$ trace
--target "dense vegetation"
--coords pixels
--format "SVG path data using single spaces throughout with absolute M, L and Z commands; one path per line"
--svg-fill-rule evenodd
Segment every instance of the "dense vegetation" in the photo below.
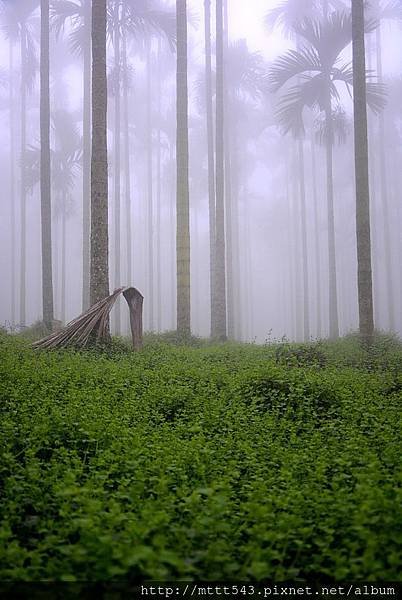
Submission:
M 0 452 L 0 578 L 18 580 L 85 580 L 164 578 L 223 579 L 277 579 L 397 580 L 401 561 L 402 534 L 399 510 L 401 503 L 401 432 L 402 348 L 396 340 L 379 337 L 369 357 L 352 336 L 339 342 L 307 345 L 208 345 L 194 339 L 192 347 L 149 338 L 143 353 L 133 355 L 121 342 L 104 352 L 33 352 L 25 339 L 4 334 L 0 336 Z

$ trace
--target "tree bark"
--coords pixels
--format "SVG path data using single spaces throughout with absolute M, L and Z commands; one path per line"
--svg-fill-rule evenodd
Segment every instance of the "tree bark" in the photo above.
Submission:
M 52 232 L 51 209 L 50 136 L 50 100 L 49 77 L 50 60 L 49 37 L 49 0 L 41 0 L 41 31 L 40 54 L 40 182 L 41 204 L 41 236 L 42 258 L 42 299 L 43 321 L 47 328 L 51 330 L 54 318 L 52 264 Z
M 188 176 L 189 160 L 188 137 L 188 93 L 187 70 L 187 11 L 186 0 L 176 0 L 177 46 L 177 127 L 176 148 L 177 170 L 177 232 L 176 236 L 177 270 L 177 331 L 183 334 L 189 334 L 191 329 L 190 322 L 191 316 L 190 283 L 190 229 L 189 206 L 189 181 Z
M 370 225 L 370 216 L 368 160 L 367 112 L 366 101 L 366 76 L 364 26 L 364 0 L 352 0 L 353 75 L 354 103 L 354 133 L 356 189 L 356 223 L 357 245 L 358 280 L 359 326 L 361 336 L 365 343 L 369 344 L 372 340 L 374 328 L 372 288 Z
M 90 301 L 92 305 L 109 295 L 108 246 L 108 176 L 107 153 L 107 89 L 106 66 L 106 0 L 93 0 L 92 5 L 92 142 L 91 165 L 91 240 L 90 291 Z

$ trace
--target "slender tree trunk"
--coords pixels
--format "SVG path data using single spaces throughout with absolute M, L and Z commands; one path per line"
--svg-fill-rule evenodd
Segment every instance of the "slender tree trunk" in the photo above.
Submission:
M 233 202 L 232 167 L 232 152 L 233 148 L 231 132 L 235 125 L 232 113 L 232 103 L 230 94 L 228 88 L 230 82 L 226 81 L 224 70 L 223 75 L 224 131 L 224 187 L 226 227 L 226 287 L 227 309 L 227 331 L 229 339 L 235 339 L 235 299 L 234 250 L 235 246 L 234 233 L 234 214 L 235 210 Z M 228 52 L 229 45 L 228 30 L 228 4 L 227 0 L 223 0 L 223 65 Z
M 90 301 L 92 305 L 109 295 L 108 246 L 108 177 L 107 154 L 107 89 L 106 66 L 106 0 L 92 0 L 92 141 L 91 164 L 91 254 L 90 277 Z
M 114 284 L 116 289 L 121 286 L 121 254 L 120 231 L 120 199 L 121 187 L 120 183 L 121 171 L 121 120 L 120 83 L 120 1 L 115 3 L 114 14 L 114 69 L 115 81 L 114 142 L 114 163 L 115 167 L 114 172 L 114 237 L 115 247 L 114 258 Z M 120 302 L 117 301 L 115 311 L 115 326 L 117 335 L 121 335 L 121 317 Z
M 62 216 L 61 257 L 61 320 L 63 324 L 66 323 L 66 207 L 67 199 L 64 193 L 63 201 Z
M 328 234 L 328 254 L 329 276 L 329 337 L 333 339 L 339 338 L 338 306 L 337 289 L 336 255 L 335 250 L 335 233 L 334 210 L 333 168 L 333 131 L 332 112 L 330 92 L 330 83 L 328 81 L 326 99 L 325 114 L 327 138 L 326 143 L 326 165 L 327 187 Z
M 124 161 L 125 183 L 126 231 L 127 266 L 127 285 L 130 286 L 133 278 L 132 259 L 132 235 L 131 212 L 131 185 L 130 162 L 130 138 L 129 125 L 128 102 L 128 76 L 127 53 L 127 47 L 126 32 L 124 29 L 123 36 L 123 112 L 124 134 Z
M 307 231 L 306 204 L 305 175 L 304 147 L 303 140 L 299 139 L 298 144 L 299 180 L 299 186 L 301 210 L 302 257 L 303 271 L 303 323 L 304 341 L 308 341 L 310 338 L 309 302 L 309 288 L 308 265 Z
M 91 173 L 91 12 L 89 0 L 85 0 L 84 26 L 83 33 L 84 37 L 83 54 L 83 160 L 82 167 L 83 171 L 82 182 L 82 206 L 83 216 L 82 227 L 83 243 L 82 266 L 82 311 L 88 310 L 90 303 L 89 291 L 90 283 L 90 209 L 91 191 L 90 187 Z
M 156 292 L 157 298 L 157 331 L 162 331 L 162 290 L 161 279 L 162 275 L 161 270 L 161 187 L 161 129 L 160 125 L 161 115 L 161 96 L 162 92 L 161 87 L 161 41 L 158 37 L 157 62 L 157 113 L 158 117 L 157 136 L 157 154 L 156 175 L 157 179 L 156 202 L 157 206 L 156 207 L 157 212 L 156 217 L 156 283 L 157 287 Z
M 318 213 L 319 208 L 318 205 L 317 180 L 316 151 L 316 147 L 312 135 L 310 144 L 311 146 L 312 170 L 312 185 L 313 193 L 314 215 L 314 243 L 316 270 L 315 277 L 316 275 L 316 316 L 317 338 L 321 339 L 322 335 L 321 308 L 321 267 L 320 254 L 319 231 L 320 231 Z
M 226 266 L 225 227 L 224 184 L 224 100 L 223 41 L 223 13 L 222 0 L 216 0 L 216 248 L 215 253 L 216 265 L 216 307 L 214 319 L 213 337 L 223 341 L 227 339 L 227 317 L 226 294 Z
M 49 0 L 41 0 L 41 32 L 40 55 L 40 181 L 41 203 L 41 231 L 42 253 L 42 300 L 43 320 L 48 329 L 52 329 L 54 316 L 53 301 L 52 258 L 52 231 L 51 208 L 50 137 L 50 100 L 49 77 L 50 58 L 49 39 Z
M 149 328 L 152 332 L 154 329 L 154 243 L 153 212 L 153 141 L 152 118 L 152 101 L 151 78 L 152 65 L 151 46 L 151 41 L 148 39 L 147 44 L 146 64 L 147 70 L 147 198 L 148 220 L 148 286 Z
M 16 215 L 15 206 L 16 200 L 15 177 L 15 119 L 14 96 L 14 76 L 13 78 L 14 67 L 13 44 L 11 38 L 9 41 L 9 123 L 10 145 L 10 219 L 11 241 L 11 323 L 14 327 L 16 316 Z
M 177 127 L 176 150 L 177 174 L 177 233 L 176 237 L 177 267 L 177 331 L 184 334 L 190 334 L 191 307 L 190 292 L 190 226 L 189 203 L 189 181 L 188 176 L 189 160 L 188 137 L 188 93 L 187 70 L 187 11 L 186 0 L 176 0 L 177 48 Z
M 26 58 L 26 28 L 22 23 L 20 35 L 21 61 L 21 131 L 20 160 L 21 172 L 20 195 L 20 217 L 21 221 L 20 228 L 20 249 L 21 253 L 20 260 L 20 324 L 23 328 L 26 324 L 26 162 L 25 158 L 26 148 Z
M 358 277 L 359 327 L 362 338 L 367 344 L 371 342 L 374 330 L 371 259 L 370 226 L 369 180 L 368 169 L 368 148 L 367 125 L 365 49 L 364 28 L 364 0 L 352 0 L 353 70 L 354 108 L 355 156 L 356 186 L 356 221 Z
M 210 0 L 204 0 L 205 38 L 205 70 L 206 92 L 206 114 L 207 136 L 208 164 L 208 197 L 209 201 L 208 205 L 209 229 L 209 250 L 210 254 L 209 258 L 210 274 L 210 327 L 212 336 L 212 324 L 213 316 L 215 312 L 216 297 L 215 256 L 215 217 L 215 173 L 213 121 L 212 82 L 211 35 L 211 4 Z
M 239 155 L 240 144 L 238 127 L 236 121 L 233 122 L 231 152 L 231 182 L 232 226 L 232 245 L 233 293 L 234 317 L 234 339 L 242 339 L 243 320 L 242 307 L 241 284 L 240 247 L 239 199 L 241 173 L 241 161 Z
M 169 259 L 170 269 L 169 273 L 171 285 L 170 289 L 171 293 L 171 329 L 174 330 L 176 326 L 176 317 L 177 309 L 176 305 L 177 285 L 176 254 L 176 240 L 174 235 L 171 235 L 170 252 L 170 261 Z M 169 231 L 173 233 L 176 229 L 176 174 L 173 167 L 174 163 L 174 144 L 170 142 L 169 153 L 169 164 L 171 167 L 169 170 L 169 189 L 170 193 L 169 216 Z
M 388 315 L 388 323 L 391 331 L 395 330 L 394 284 L 392 276 L 391 242 L 390 219 L 390 208 L 388 180 L 385 151 L 385 114 L 382 110 L 379 117 L 380 168 L 380 181 L 383 230 L 385 257 L 385 278 L 386 286 L 385 293 Z M 376 30 L 377 73 L 379 82 L 383 83 L 382 48 L 381 23 Z

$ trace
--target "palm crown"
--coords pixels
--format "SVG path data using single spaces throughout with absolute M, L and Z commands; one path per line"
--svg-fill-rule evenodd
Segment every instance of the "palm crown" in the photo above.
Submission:
M 305 107 L 321 112 L 325 111 L 328 95 L 330 99 L 330 109 L 333 110 L 340 106 L 341 100 L 339 85 L 344 85 L 350 96 L 353 84 L 353 71 L 350 63 L 342 59 L 342 53 L 352 41 L 352 32 L 351 15 L 344 12 L 333 12 L 325 18 L 318 20 L 306 18 L 298 25 L 294 25 L 295 32 L 299 37 L 301 47 L 297 50 L 290 50 L 276 60 L 271 67 L 269 73 L 269 83 L 272 90 L 276 92 L 286 85 L 290 84 L 280 101 L 277 114 L 280 125 L 285 132 L 291 132 L 295 135 L 304 134 L 303 111 Z M 376 114 L 381 111 L 385 104 L 385 87 L 372 79 L 372 75 L 367 73 L 367 103 Z

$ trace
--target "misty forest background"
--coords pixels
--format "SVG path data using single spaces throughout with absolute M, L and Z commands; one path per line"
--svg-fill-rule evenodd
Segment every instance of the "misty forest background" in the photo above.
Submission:
M 316 2 L 312 0 L 258 1 L 247 9 L 238 0 L 177 2 L 170 2 L 142 0 L 106 3 L 107 135 L 108 180 L 99 164 L 107 156 L 94 149 L 102 123 L 103 64 L 91 59 L 91 3 L 86 0 L 3 0 L 1 8 L 0 74 L 1 168 L 2 181 L 0 274 L 2 282 L 0 321 L 9 329 L 18 330 L 39 320 L 68 322 L 96 299 L 122 285 L 135 285 L 144 295 L 144 324 L 147 331 L 181 330 L 204 336 L 262 342 L 270 336 L 298 341 L 342 335 L 359 328 L 358 255 L 362 274 L 372 268 L 373 313 L 376 330 L 402 332 L 400 257 L 402 253 L 401 220 L 401 44 L 402 4 L 397 0 L 373 0 L 366 4 L 366 85 L 368 128 L 371 240 L 368 225 L 368 186 L 364 184 L 364 137 L 359 139 L 361 178 L 360 248 L 356 241 L 356 208 L 354 130 L 362 121 L 353 117 L 353 88 L 358 80 L 352 69 L 352 29 L 350 3 L 340 0 Z M 370 321 L 371 275 L 362 275 L 360 293 L 360 323 Z M 118 304 L 112 316 L 112 333 L 128 334 L 128 314 Z M 94 270 L 98 258 L 109 271 L 99 283 L 91 269 L 91 249 Z M 91 148 L 93 185 L 91 214 Z

